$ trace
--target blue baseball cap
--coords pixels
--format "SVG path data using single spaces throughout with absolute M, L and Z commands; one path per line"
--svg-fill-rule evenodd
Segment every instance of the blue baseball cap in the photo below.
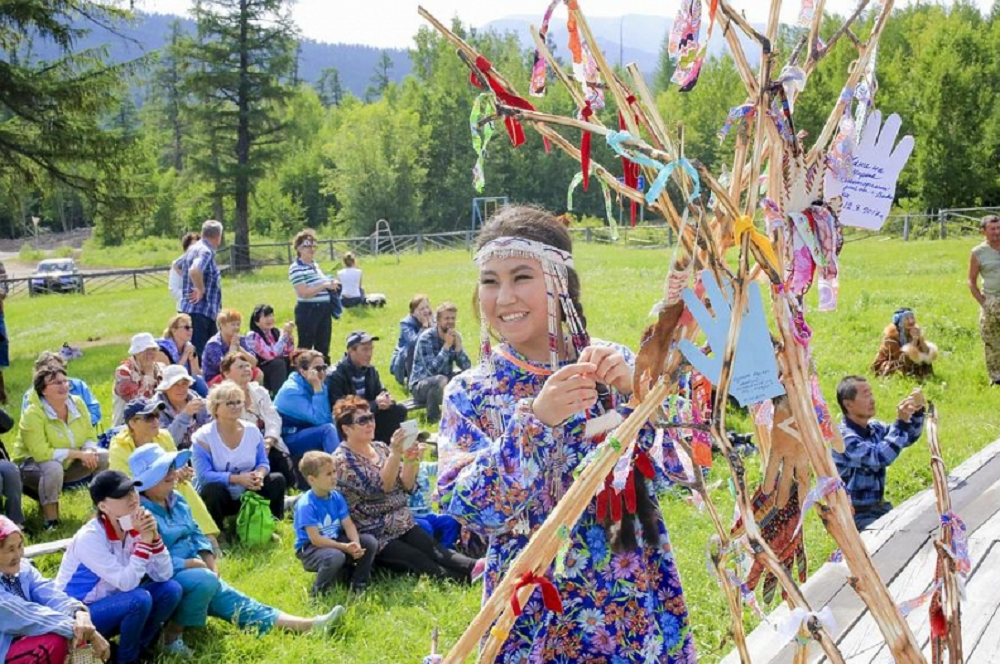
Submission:
M 136 416 L 157 413 L 165 409 L 166 404 L 161 401 L 139 397 L 129 401 L 124 410 L 124 421 L 127 422 Z

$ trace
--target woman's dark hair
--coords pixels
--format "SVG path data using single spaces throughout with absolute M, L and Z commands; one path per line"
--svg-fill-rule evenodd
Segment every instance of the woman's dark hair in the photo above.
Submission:
M 260 318 L 273 314 L 274 310 L 272 306 L 267 304 L 258 304 L 253 311 L 250 320 L 250 330 L 263 337 L 265 336 L 264 331 L 260 328 L 259 323 Z M 272 343 L 276 342 L 281 335 L 276 328 L 271 328 L 270 333 Z
M 200 234 L 196 232 L 187 232 L 182 236 L 181 241 L 182 249 L 186 252 L 190 246 L 192 244 L 200 239 Z
M 572 239 L 566 226 L 548 211 L 534 206 L 519 205 L 504 207 L 490 217 L 479 233 L 477 240 L 477 251 L 489 242 L 501 237 L 517 237 L 535 241 L 572 253 Z M 568 278 L 568 294 L 586 329 L 586 322 L 583 308 L 580 298 L 581 290 L 579 277 L 573 268 L 567 268 Z M 478 288 L 474 293 L 473 311 L 479 315 Z
M 35 372 L 33 379 L 33 387 L 37 395 L 41 397 L 50 379 L 58 375 L 67 376 L 66 368 L 51 364 L 42 367 Z
M 565 224 L 546 210 L 532 206 L 508 206 L 502 208 L 489 219 L 482 229 L 477 239 L 477 250 L 499 237 L 518 237 L 542 243 L 572 253 L 572 239 Z M 635 479 L 636 497 L 636 511 L 634 515 L 625 511 L 619 524 L 608 519 L 602 523 L 613 550 L 620 551 L 638 548 L 635 525 L 636 519 L 642 524 L 643 538 L 649 546 L 657 546 L 659 542 L 659 511 L 651 496 L 645 479 L 638 475 Z M 573 268 L 567 268 L 568 294 L 585 328 L 586 322 L 580 297 L 581 291 L 579 277 Z M 473 311 L 479 314 L 478 289 L 474 295 Z

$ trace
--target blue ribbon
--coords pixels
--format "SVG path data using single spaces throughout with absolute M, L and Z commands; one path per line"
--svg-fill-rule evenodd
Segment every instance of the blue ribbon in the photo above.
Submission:
M 653 205 L 665 187 L 668 180 L 678 166 L 682 168 L 692 178 L 693 188 L 688 200 L 695 200 L 700 194 L 700 179 L 696 170 L 689 160 L 683 158 L 664 164 L 636 151 L 630 151 L 622 144 L 636 139 L 629 132 L 621 131 L 622 132 L 611 131 L 607 137 L 607 144 L 620 156 L 634 163 L 651 168 L 657 171 L 657 176 L 651 184 L 645 198 L 648 205 Z

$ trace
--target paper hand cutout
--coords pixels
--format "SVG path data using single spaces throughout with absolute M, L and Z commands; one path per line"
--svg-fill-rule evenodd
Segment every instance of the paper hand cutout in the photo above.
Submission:
M 764 480 L 761 488 L 764 494 L 771 496 L 778 486 L 776 502 L 778 508 L 785 508 L 794 494 L 796 504 L 801 505 L 805 500 L 809 487 L 810 466 L 806 451 L 787 398 L 775 402 L 771 435 L 771 446 L 767 461 Z
M 750 282 L 748 294 L 748 308 L 743 317 L 733 368 L 730 393 L 743 407 L 785 394 L 785 390 L 779 381 L 773 345 L 765 318 L 759 287 L 756 282 Z M 721 374 L 722 364 L 731 318 L 731 306 L 710 271 L 705 270 L 699 275 L 715 315 L 710 314 L 703 303 L 688 288 L 682 293 L 683 300 L 699 325 L 705 333 L 713 354 L 709 356 L 688 340 L 682 340 L 679 345 L 681 352 L 696 370 L 717 386 Z M 726 290 L 732 296 L 731 288 Z
M 834 169 L 828 169 L 825 180 L 825 199 L 829 200 L 838 196 L 842 196 L 842 209 L 838 219 L 844 225 L 877 230 L 882 227 L 894 200 L 898 176 L 911 155 L 914 145 L 913 136 L 905 136 L 896 144 L 901 124 L 900 116 L 893 114 L 881 125 L 881 112 L 876 110 L 869 117 L 853 154 L 852 174 L 843 181 Z

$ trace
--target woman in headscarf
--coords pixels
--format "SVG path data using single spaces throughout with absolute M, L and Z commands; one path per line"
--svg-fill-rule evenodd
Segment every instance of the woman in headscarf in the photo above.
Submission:
M 892 323 L 885 328 L 884 336 L 876 357 L 871 366 L 871 371 L 879 376 L 887 376 L 896 372 L 920 378 L 933 374 L 932 364 L 938 357 L 938 348 L 923 337 L 922 331 L 917 325 L 914 312 L 908 308 L 900 308 L 893 314 Z

